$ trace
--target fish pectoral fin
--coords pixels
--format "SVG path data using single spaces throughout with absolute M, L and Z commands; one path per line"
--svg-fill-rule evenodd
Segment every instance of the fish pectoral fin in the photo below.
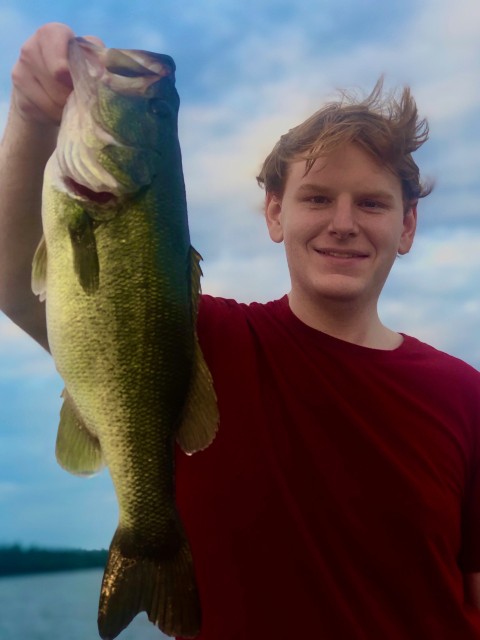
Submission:
M 94 222 L 86 212 L 82 211 L 72 219 L 71 219 L 68 226 L 72 247 L 74 259 L 74 268 L 80 284 L 87 294 L 93 294 L 99 288 L 99 263 L 94 230 Z
M 99 439 L 88 430 L 78 413 L 68 393 L 65 389 L 62 393 L 64 400 L 60 413 L 60 421 L 56 443 L 56 455 L 58 463 L 65 469 L 74 475 L 89 476 L 95 474 L 104 467 L 104 462 Z
M 159 546 L 157 550 L 148 544 L 142 545 L 140 539 L 136 544 L 132 544 L 131 537 L 120 525 L 112 541 L 101 589 L 98 618 L 98 627 L 101 638 L 112 640 L 126 627 L 139 612 L 146 611 L 150 621 L 169 636 L 194 637 L 200 632 L 201 612 L 190 547 L 184 535 L 180 534 L 180 546 L 175 550 Z M 150 547 L 149 556 L 142 556 L 142 552 Z
M 39 296 L 40 301 L 44 301 L 46 297 L 47 279 L 47 250 L 45 238 L 43 235 L 35 253 L 33 259 L 32 266 L 31 287 L 34 294 Z
M 216 396 L 211 375 L 197 339 L 195 343 L 195 354 L 193 364 L 192 379 L 184 408 L 181 423 L 176 435 L 177 442 L 185 453 L 192 454 L 209 446 L 215 437 L 218 428 L 219 416 Z

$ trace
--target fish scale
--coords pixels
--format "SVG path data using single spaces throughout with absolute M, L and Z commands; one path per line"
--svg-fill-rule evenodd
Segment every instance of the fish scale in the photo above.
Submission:
M 212 381 L 196 337 L 195 326 L 200 284 L 199 254 L 190 246 L 184 183 L 177 132 L 178 97 L 174 88 L 174 62 L 167 56 L 137 51 L 104 49 L 77 38 L 70 43 L 69 59 L 74 89 L 65 109 L 56 149 L 45 170 L 42 218 L 45 235 L 34 258 L 32 281 L 34 291 L 46 300 L 49 345 L 58 370 L 65 383 L 57 444 L 57 460 L 70 472 L 87 476 L 108 465 L 118 500 L 119 523 L 111 544 L 102 586 L 99 609 L 99 631 L 103 638 L 114 638 L 143 609 L 152 622 L 168 635 L 195 636 L 201 628 L 200 606 L 190 549 L 174 503 L 174 449 L 176 440 L 189 454 L 209 446 L 217 430 L 218 412 Z M 134 116 L 136 127 L 128 127 Z

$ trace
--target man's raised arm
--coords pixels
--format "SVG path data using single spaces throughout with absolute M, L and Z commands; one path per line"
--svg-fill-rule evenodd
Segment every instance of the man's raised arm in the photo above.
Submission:
M 40 28 L 24 45 L 12 73 L 13 88 L 9 115 L 0 150 L 0 309 L 44 347 L 48 348 L 44 306 L 32 293 L 30 283 L 32 258 L 41 237 L 41 196 L 44 167 L 55 146 L 58 127 L 65 102 L 72 88 L 67 61 L 67 43 L 75 35 L 70 28 L 63 24 L 51 23 Z

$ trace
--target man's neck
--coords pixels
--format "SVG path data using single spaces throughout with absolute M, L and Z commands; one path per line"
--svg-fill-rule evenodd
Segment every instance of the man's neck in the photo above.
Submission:
M 318 300 L 313 301 L 301 299 L 292 292 L 288 296 L 291 310 L 303 323 L 311 327 L 338 339 L 365 347 L 383 350 L 394 350 L 403 342 L 402 336 L 384 326 L 379 319 L 376 305 L 368 307 L 346 301 Z

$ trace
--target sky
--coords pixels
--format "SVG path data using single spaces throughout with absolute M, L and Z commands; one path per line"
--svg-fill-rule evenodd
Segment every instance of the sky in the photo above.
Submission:
M 204 258 L 203 291 L 246 301 L 276 299 L 288 291 L 289 281 L 282 246 L 269 241 L 262 215 L 262 193 L 254 180 L 262 161 L 280 135 L 304 119 L 343 88 L 368 92 L 383 73 L 387 89 L 410 84 L 421 114 L 430 120 L 431 139 L 415 156 L 424 176 L 436 181 L 435 191 L 419 206 L 419 226 L 413 251 L 397 261 L 380 302 L 381 319 L 391 328 L 415 336 L 480 368 L 480 292 L 480 180 L 480 4 L 475 0 L 321 0 L 182 0 L 114 0 L 36 0 L 0 0 L 0 128 L 5 125 L 10 89 L 10 73 L 22 43 L 44 23 L 52 21 L 68 23 L 78 35 L 98 35 L 111 47 L 144 49 L 170 54 L 177 63 L 177 85 L 181 98 L 180 129 L 192 240 Z M 107 472 L 86 480 L 71 476 L 57 466 L 54 449 L 63 384 L 49 355 L 0 314 L 0 544 L 19 542 L 25 545 L 96 548 L 107 547 L 117 523 L 116 499 Z

